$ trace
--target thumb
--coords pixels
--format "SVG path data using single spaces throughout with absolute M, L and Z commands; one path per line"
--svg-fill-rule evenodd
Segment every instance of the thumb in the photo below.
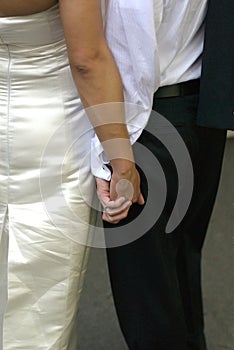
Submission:
M 145 204 L 145 201 L 142 193 L 141 192 L 138 198 L 137 203 L 141 205 Z

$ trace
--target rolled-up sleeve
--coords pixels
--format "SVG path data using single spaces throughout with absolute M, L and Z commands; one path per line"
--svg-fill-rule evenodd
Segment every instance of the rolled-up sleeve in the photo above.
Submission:
M 125 120 L 129 134 L 131 143 L 132 144 L 137 140 L 147 123 L 152 109 L 153 94 L 158 88 L 160 84 L 160 69 L 157 48 L 156 34 L 157 22 L 161 21 L 162 0 L 159 0 L 157 8 L 158 15 L 155 15 L 155 2 L 152 0 L 116 0 L 109 0 L 106 16 L 106 24 L 105 33 L 108 44 L 118 67 L 122 80 L 124 90 L 125 110 Z M 107 180 L 111 180 L 111 174 L 109 168 L 105 165 L 109 162 L 96 135 L 92 138 L 91 149 L 91 167 L 93 175 Z

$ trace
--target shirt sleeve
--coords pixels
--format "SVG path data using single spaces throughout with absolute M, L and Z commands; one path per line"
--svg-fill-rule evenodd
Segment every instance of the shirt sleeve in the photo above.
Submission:
M 148 121 L 151 111 L 154 92 L 157 90 L 160 84 L 160 71 L 156 35 L 156 30 L 161 20 L 162 10 L 162 0 L 157 1 L 157 7 L 154 0 L 109 0 L 106 16 L 106 22 L 105 33 L 107 42 L 119 69 L 123 84 L 124 92 L 126 123 L 132 145 L 138 139 Z M 96 135 L 94 135 L 91 144 L 91 169 L 94 176 L 103 178 L 109 181 L 111 177 L 110 171 L 106 165 L 109 162 Z

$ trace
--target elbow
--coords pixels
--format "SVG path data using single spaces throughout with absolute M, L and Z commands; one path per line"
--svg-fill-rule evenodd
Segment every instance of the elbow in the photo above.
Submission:
M 96 67 L 104 62 L 106 58 L 106 54 L 104 50 L 97 48 L 98 49 L 78 50 L 75 52 L 69 54 L 69 59 L 70 65 L 72 69 L 76 69 L 78 72 L 82 74 L 90 72 L 96 69 Z

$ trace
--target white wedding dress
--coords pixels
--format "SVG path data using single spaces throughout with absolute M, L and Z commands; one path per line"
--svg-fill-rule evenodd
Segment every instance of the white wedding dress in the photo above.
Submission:
M 90 140 L 94 132 L 85 114 L 71 75 L 63 31 L 60 20 L 58 5 L 47 10 L 30 16 L 6 17 L 0 18 L 0 296 L 0 340 L 3 350 L 76 350 L 78 327 L 76 323 L 77 308 L 87 263 L 92 226 L 90 220 L 95 220 L 91 208 L 93 192 L 93 177 L 90 171 Z

